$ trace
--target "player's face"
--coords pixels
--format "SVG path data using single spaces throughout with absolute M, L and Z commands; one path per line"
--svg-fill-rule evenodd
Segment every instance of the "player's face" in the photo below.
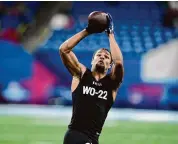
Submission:
M 110 67 L 111 60 L 111 56 L 109 52 L 105 50 L 98 50 L 95 55 L 93 59 L 92 64 L 93 64 L 98 67 L 102 67 L 101 68 L 103 67 L 104 70 L 111 68 Z

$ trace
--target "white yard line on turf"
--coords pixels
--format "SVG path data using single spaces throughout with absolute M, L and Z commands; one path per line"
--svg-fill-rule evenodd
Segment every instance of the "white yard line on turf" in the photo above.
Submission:
M 59 118 L 66 118 L 70 119 L 72 114 L 72 109 L 71 107 L 55 106 L 39 106 L 21 105 L 0 105 L 0 115 L 17 116 L 39 117 Z M 114 109 L 113 107 L 109 113 L 107 119 L 110 120 L 129 120 L 138 121 L 157 122 L 178 122 L 178 112 L 170 111 L 164 111 L 150 110 L 146 110 L 126 109 Z

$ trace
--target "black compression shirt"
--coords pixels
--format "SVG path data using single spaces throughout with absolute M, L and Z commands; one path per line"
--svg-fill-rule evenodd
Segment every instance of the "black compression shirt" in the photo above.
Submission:
M 98 81 L 93 77 L 92 72 L 88 69 L 87 69 L 82 78 L 78 86 L 72 94 L 73 104 L 73 111 L 71 121 L 69 125 L 69 129 L 74 129 L 89 135 L 87 136 L 93 140 L 98 140 L 98 138 L 102 130 L 105 120 L 110 109 L 113 103 L 112 91 L 114 86 L 113 85 L 112 81 L 109 75 L 107 75 L 103 78 Z

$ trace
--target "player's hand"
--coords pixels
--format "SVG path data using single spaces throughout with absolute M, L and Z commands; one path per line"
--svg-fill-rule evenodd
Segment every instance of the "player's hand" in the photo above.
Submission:
M 114 26 L 112 17 L 108 12 L 107 14 L 107 18 L 108 26 L 105 31 L 108 35 L 112 33 L 114 33 Z

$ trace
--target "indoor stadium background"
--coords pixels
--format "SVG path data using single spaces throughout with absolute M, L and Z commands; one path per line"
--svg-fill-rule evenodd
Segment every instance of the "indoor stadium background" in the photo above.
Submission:
M 169 143 L 174 144 L 178 143 L 178 112 L 178 49 L 178 2 L 157 2 L 153 1 L 147 2 L 116 2 L 66 2 L 39 2 L 35 1 L 27 2 L 19 2 L 1 1 L 0 4 L 0 144 L 58 144 L 62 142 L 72 111 L 71 106 L 72 102 L 70 90 L 71 77 L 67 70 L 62 63 L 58 51 L 59 47 L 65 40 L 86 27 L 88 14 L 94 11 L 101 11 L 108 12 L 112 15 L 114 22 L 116 39 L 122 51 L 124 59 L 124 69 L 125 73 L 123 82 L 120 88 L 112 110 L 109 114 L 101 136 L 100 144 L 167 144 Z M 91 61 L 93 52 L 102 47 L 109 48 L 109 42 L 105 33 L 100 33 L 89 36 L 78 44 L 74 50 L 79 60 L 89 68 L 91 67 Z

